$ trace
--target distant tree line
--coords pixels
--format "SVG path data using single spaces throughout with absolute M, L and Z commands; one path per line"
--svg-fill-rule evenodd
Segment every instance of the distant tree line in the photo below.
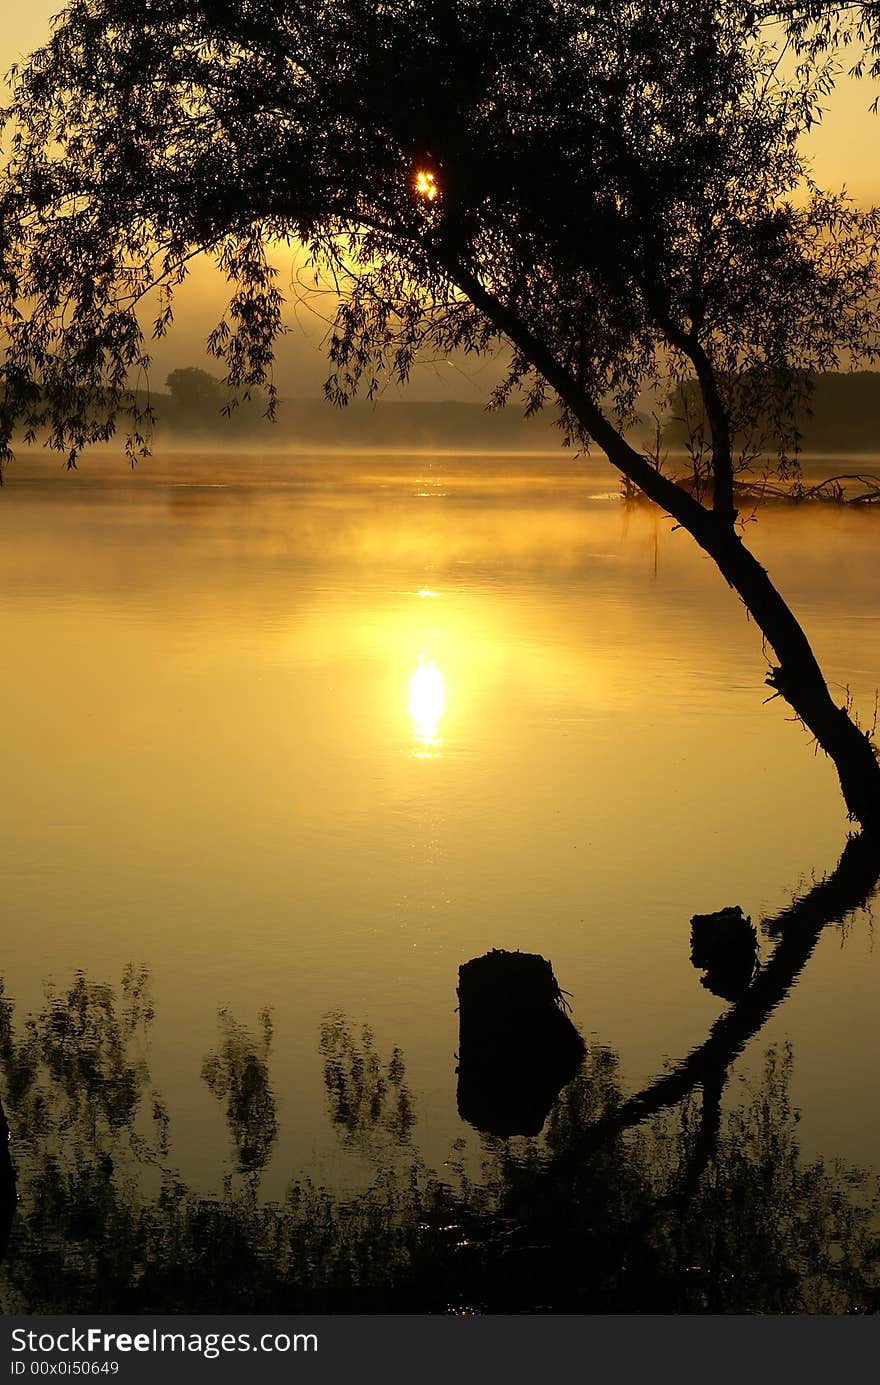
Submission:
M 176 434 L 217 436 L 218 442 L 253 434 L 265 441 L 334 446 L 430 446 L 524 450 L 554 450 L 560 440 L 548 417 L 523 418 L 518 412 L 489 411 L 480 403 L 456 400 L 403 400 L 353 401 L 346 412 L 330 413 L 321 399 L 283 399 L 271 430 L 268 426 L 268 398 L 259 388 L 231 408 L 225 381 L 200 368 L 188 367 L 173 370 L 166 379 L 166 390 L 150 395 L 159 440 L 171 430 Z M 799 451 L 810 453 L 880 453 L 880 371 L 868 370 L 849 373 L 833 372 L 804 376 L 801 406 L 794 416 L 793 438 Z M 696 378 L 679 383 L 660 418 L 664 445 L 675 450 L 690 445 L 698 431 L 710 432 Z M 752 417 L 732 434 L 734 445 L 743 456 L 766 452 L 774 420 L 768 414 Z M 635 413 L 633 432 L 647 436 L 653 425 L 646 407 Z
M 804 376 L 800 407 L 795 410 L 793 421 L 793 440 L 799 452 L 835 454 L 852 452 L 880 454 L 880 372 L 873 369 L 849 373 L 829 372 Z M 664 441 L 671 447 L 686 446 L 700 430 L 709 431 L 696 379 L 681 382 L 671 398 L 664 433 Z M 772 426 L 772 418 L 766 413 L 740 422 L 733 435 L 734 446 L 742 454 L 761 454 L 767 451 L 766 434 Z
M 189 367 L 173 370 L 166 379 L 167 391 L 141 395 L 141 405 L 152 409 L 158 444 L 171 433 L 185 437 L 210 437 L 224 444 L 249 436 L 273 447 L 286 444 L 339 448 L 378 447 L 556 451 L 560 437 L 548 416 L 524 419 L 515 411 L 490 411 L 481 403 L 453 400 L 428 401 L 408 400 L 353 401 L 349 409 L 341 413 L 329 410 L 323 398 L 283 400 L 274 420 L 270 420 L 267 394 L 257 387 L 231 408 L 229 391 L 223 380 L 200 368 Z

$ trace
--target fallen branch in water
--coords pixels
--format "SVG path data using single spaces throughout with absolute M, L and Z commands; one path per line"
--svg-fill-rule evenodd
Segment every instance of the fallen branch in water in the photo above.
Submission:
M 799 480 L 789 484 L 771 483 L 764 479 L 752 482 L 739 480 L 734 482 L 733 490 L 735 503 L 740 506 L 770 502 L 795 505 L 806 504 L 823 504 L 853 506 L 865 506 L 880 503 L 880 477 L 869 473 L 839 473 L 807 487 Z M 621 489 L 621 498 L 626 505 L 652 503 L 645 494 L 624 480 Z M 689 476 L 674 478 L 676 484 L 687 491 L 697 490 L 702 483 Z M 852 493 L 852 488 L 859 486 L 862 490 Z

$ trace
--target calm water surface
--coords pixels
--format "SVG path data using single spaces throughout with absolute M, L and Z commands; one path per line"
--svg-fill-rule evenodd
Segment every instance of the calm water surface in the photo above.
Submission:
M 47 1284 L 79 1235 L 96 1242 L 111 1232 L 38 1227 L 37 1201 L 75 1199 L 67 1161 L 91 1161 L 136 1206 L 169 1177 L 209 1202 L 244 1179 L 253 1198 L 278 1204 L 294 1179 L 351 1200 L 404 1155 L 447 1181 L 485 1186 L 486 1142 L 456 1112 L 457 967 L 494 946 L 549 957 L 586 1043 L 594 1095 L 598 1055 L 614 1066 L 612 1105 L 687 1055 L 727 1007 L 690 964 L 690 916 L 737 904 L 759 925 L 836 864 L 847 830 L 833 772 L 777 701 L 767 706 L 761 638 L 705 557 L 654 510 L 624 511 L 601 463 L 552 457 L 160 457 L 131 475 L 120 460 L 89 458 L 76 475 L 32 462 L 11 469 L 0 500 L 4 712 L 0 744 L 7 1112 L 22 1197 L 6 1261 L 6 1304 L 59 1307 Z M 880 1127 L 877 1075 L 879 966 L 869 908 L 825 929 L 798 982 L 734 1065 L 722 1099 L 730 1118 L 772 1079 L 801 1114 L 795 1135 L 803 1167 L 819 1159 L 876 1172 Z M 880 678 L 880 578 L 876 514 L 767 510 L 746 535 L 803 619 L 829 677 L 870 725 Z M 94 1305 L 102 1274 L 80 1269 L 67 1299 Z M 541 1159 L 543 1145 L 515 1141 L 494 1158 Z M 762 959 L 774 945 L 758 927 Z

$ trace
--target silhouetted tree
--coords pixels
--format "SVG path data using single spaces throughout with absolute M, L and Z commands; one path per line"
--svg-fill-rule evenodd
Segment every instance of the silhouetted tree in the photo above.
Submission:
M 250 391 L 247 398 L 242 400 L 230 399 L 229 392 L 222 380 L 199 368 L 187 367 L 172 371 L 166 379 L 170 398 L 156 400 L 156 423 L 160 426 L 167 424 L 176 431 L 216 432 L 225 427 L 236 433 L 247 431 L 265 420 L 267 401 L 262 391 L 256 390 Z
M 198 368 L 189 367 L 174 370 L 168 375 L 166 383 L 173 402 L 184 414 L 191 413 L 201 417 L 220 413 L 226 402 L 226 392 L 221 381 L 207 372 Z
M 810 185 L 799 144 L 834 76 L 820 60 L 791 84 L 781 78 L 777 51 L 763 42 L 759 8 L 740 0 L 566 0 L 539 6 L 524 0 L 130 0 L 73 0 L 48 43 L 16 73 L 0 281 L 0 319 L 8 332 L 1 425 L 8 441 L 19 422 L 32 438 L 41 426 L 72 461 L 88 441 L 109 436 L 119 411 L 130 414 L 132 456 L 144 445 L 145 411 L 128 384 L 149 363 L 139 313 L 156 284 L 155 334 L 170 326 L 173 295 L 193 254 L 210 250 L 231 285 L 228 312 L 209 339 L 235 392 L 267 382 L 284 304 L 266 255 L 267 240 L 299 238 L 340 293 L 327 394 L 339 404 L 388 373 L 404 380 L 420 349 L 485 351 L 506 342 L 511 366 L 493 402 L 521 393 L 528 413 L 554 403 L 567 441 L 601 447 L 615 467 L 695 538 L 744 602 L 777 659 L 766 677 L 834 760 L 849 815 L 866 824 L 880 822 L 880 767 L 870 739 L 832 698 L 807 636 L 737 529 L 733 430 L 757 416 L 771 419 L 779 464 L 789 467 L 796 442 L 792 418 L 804 380 L 840 359 L 871 359 L 878 348 L 878 217 Z M 705 500 L 664 476 L 660 458 L 634 448 L 626 436 L 639 389 L 667 390 L 688 376 L 697 380 L 710 434 Z

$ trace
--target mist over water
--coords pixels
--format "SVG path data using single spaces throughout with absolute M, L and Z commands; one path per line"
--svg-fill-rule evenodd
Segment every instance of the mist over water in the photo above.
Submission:
M 4 726 L 0 744 L 2 862 L 7 934 L 2 981 L 20 1022 L 83 976 L 118 989 L 128 965 L 148 974 L 152 1021 L 139 1042 L 167 1111 L 173 1165 L 192 1187 L 210 1194 L 245 1156 L 227 1137 L 232 1072 L 262 1053 L 276 1120 L 260 1166 L 262 1195 L 279 1198 L 294 1172 L 335 1190 L 362 1188 L 372 1175 L 371 1156 L 328 1115 L 327 1058 L 367 1026 L 376 1052 L 406 1057 L 407 1138 L 432 1168 L 481 1166 L 480 1139 L 456 1112 L 457 967 L 494 947 L 547 956 L 590 1050 L 613 1050 L 623 1096 L 698 1045 L 727 1004 L 703 985 L 689 958 L 691 916 L 739 904 L 758 926 L 759 957 L 773 950 L 759 924 L 836 863 L 848 831 L 833 771 L 766 693 L 760 637 L 708 561 L 653 508 L 624 509 L 611 471 L 590 458 L 371 454 L 366 456 L 160 456 L 131 475 L 117 459 L 91 457 L 71 476 L 40 460 L 11 468 L 0 501 Z M 736 1064 L 724 1100 L 731 1107 L 760 1081 L 768 1046 L 792 1045 L 791 1090 L 804 1154 L 874 1168 L 880 1140 L 876 1071 L 878 966 L 869 912 L 826 930 L 795 989 Z M 748 539 L 802 619 L 830 679 L 870 726 L 880 679 L 880 607 L 876 515 L 841 509 L 765 508 Z

